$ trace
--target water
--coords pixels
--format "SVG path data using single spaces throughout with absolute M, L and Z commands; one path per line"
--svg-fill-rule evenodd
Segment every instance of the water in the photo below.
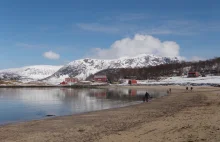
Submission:
M 142 98 L 146 91 L 137 90 L 121 89 L 82 89 L 60 88 L 0 88 L 0 124 L 5 124 L 9 123 L 16 122 L 46 118 L 47 115 L 52 115 L 59 116 L 75 114 L 92 111 L 121 107 L 140 103 L 142 102 Z M 154 90 L 150 91 L 150 93 L 153 97 L 158 97 L 166 94 L 164 92 L 158 92 Z

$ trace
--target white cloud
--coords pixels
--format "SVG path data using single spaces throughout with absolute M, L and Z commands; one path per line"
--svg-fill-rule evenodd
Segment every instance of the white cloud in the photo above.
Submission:
M 125 56 L 134 56 L 145 53 L 146 54 L 153 54 L 158 56 L 169 57 L 179 57 L 180 59 L 179 51 L 180 47 L 179 46 L 176 42 L 172 41 L 165 41 L 163 42 L 159 40 L 159 39 L 149 35 L 145 35 L 137 34 L 132 38 L 125 38 L 114 42 L 110 47 L 111 48 L 104 49 L 106 48 L 96 48 L 92 51 L 95 58 L 104 58 L 108 59 L 117 58 Z
M 93 32 L 97 32 L 109 34 L 131 35 L 132 35 L 135 33 L 145 34 L 150 35 L 180 35 L 184 36 L 189 35 L 187 36 L 192 35 L 196 33 L 196 27 L 194 27 L 192 23 L 191 26 L 189 23 L 188 26 L 186 21 L 179 22 L 177 21 L 163 21 L 158 25 L 153 24 L 153 22 L 150 22 L 145 25 L 143 25 L 139 23 L 134 24 L 129 22 L 129 18 L 127 17 L 126 18 L 120 17 L 123 19 L 114 19 L 108 18 L 113 21 L 118 21 L 113 23 L 115 24 L 92 23 L 82 23 L 76 24 L 77 27 L 83 30 Z M 142 18 L 141 14 L 140 17 L 136 17 L 137 19 L 140 18 L 140 21 L 144 16 Z M 131 20 L 135 18 L 134 16 L 130 16 Z M 122 22 L 125 21 L 127 22 Z
M 37 48 L 38 46 L 37 45 L 33 45 L 24 43 L 16 43 L 16 46 L 20 47 L 29 48 Z
M 93 32 L 97 32 L 109 34 L 119 34 L 123 36 L 126 35 L 132 35 L 135 33 L 139 33 L 151 35 L 168 35 L 189 36 L 194 36 L 201 33 L 210 32 L 215 32 L 220 31 L 219 21 L 208 22 L 202 22 L 199 20 L 177 19 L 174 20 L 172 17 L 164 17 L 166 18 L 159 17 L 156 19 L 153 17 L 145 14 L 137 13 L 133 13 L 128 14 L 123 14 L 116 16 L 112 16 L 104 17 L 103 20 L 96 20 L 96 22 L 88 23 L 82 23 L 76 24 L 77 27 L 83 30 Z
M 56 60 L 60 58 L 60 55 L 52 51 L 50 51 L 43 53 L 43 55 L 44 57 L 52 60 Z
M 119 30 L 120 29 L 110 26 L 102 25 L 98 23 L 81 23 L 76 25 L 78 26 L 78 27 L 84 30 L 96 32 L 113 33 L 117 33 Z
M 15 44 L 15 46 L 29 49 L 35 49 L 42 48 L 46 48 L 49 46 L 45 45 L 42 45 L 32 44 L 19 42 Z
M 119 21 L 124 22 L 133 21 L 142 20 L 150 18 L 150 15 L 141 13 L 128 13 L 124 14 L 120 14 L 116 16 L 117 15 L 113 16 L 107 16 L 100 20 L 111 21 Z

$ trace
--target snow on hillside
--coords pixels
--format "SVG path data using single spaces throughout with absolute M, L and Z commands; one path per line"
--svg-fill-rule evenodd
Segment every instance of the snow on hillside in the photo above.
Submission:
M 193 78 L 189 78 L 185 76 L 181 77 L 170 77 L 162 79 L 158 81 L 152 80 L 140 80 L 139 79 L 138 84 L 153 85 L 164 85 L 168 84 L 185 85 L 195 84 L 200 85 L 216 85 L 220 84 L 220 76 L 211 76 L 201 77 Z
M 160 82 L 165 84 L 167 83 L 182 84 L 220 84 L 220 76 L 209 76 L 205 77 L 199 77 L 195 78 L 179 77 L 174 77 L 168 78 L 164 80 L 161 80 Z
M 52 75 L 53 74 L 61 68 L 63 66 L 59 66 L 43 65 L 37 65 L 33 66 L 28 66 L 20 68 L 14 68 L 10 69 L 0 70 L 0 79 L 13 80 L 17 80 L 25 82 L 37 80 L 45 78 Z
M 124 57 L 117 59 L 112 60 L 92 59 L 87 58 L 73 61 L 63 67 L 54 74 L 43 81 L 47 82 L 57 84 L 64 80 L 64 78 L 69 77 L 76 77 L 82 80 L 86 79 L 89 75 L 94 74 L 99 71 L 110 68 L 130 68 L 141 67 L 154 66 L 162 64 L 180 61 L 176 58 L 160 57 L 154 55 L 142 54 L 141 55 L 134 57 Z

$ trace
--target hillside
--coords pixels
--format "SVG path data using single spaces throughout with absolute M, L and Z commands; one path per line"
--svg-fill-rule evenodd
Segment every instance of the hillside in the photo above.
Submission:
M 155 66 L 163 64 L 168 64 L 178 62 L 180 61 L 176 58 L 160 57 L 154 55 L 142 54 L 141 55 L 134 57 L 125 57 L 117 59 L 111 60 L 91 59 L 87 58 L 87 59 L 76 60 L 64 66 L 52 75 L 43 80 L 43 81 L 56 84 L 59 83 L 65 79 L 63 78 L 70 77 L 76 77 L 82 80 L 86 79 L 87 77 L 96 73 L 102 70 L 108 69 L 127 68 L 138 68 L 142 67 Z
M 34 81 L 45 78 L 53 74 L 61 68 L 63 66 L 59 66 L 43 65 L 36 65 L 34 66 L 28 66 L 20 68 L 16 68 L 10 69 L 0 70 L 0 79 L 3 80 L 16 80 L 24 82 Z
M 119 81 L 119 79 L 122 79 L 130 76 L 134 76 L 139 80 L 159 80 L 164 77 L 181 76 L 185 75 L 190 71 L 197 71 L 206 76 L 207 75 L 220 75 L 220 58 L 214 58 L 216 59 L 205 60 L 207 61 L 191 62 L 178 62 L 167 64 L 162 64 L 157 66 L 153 66 L 138 68 L 130 68 L 110 69 L 106 69 L 96 73 L 95 75 L 107 75 L 109 81 L 114 82 Z M 93 74 L 86 79 L 88 80 L 93 79 Z

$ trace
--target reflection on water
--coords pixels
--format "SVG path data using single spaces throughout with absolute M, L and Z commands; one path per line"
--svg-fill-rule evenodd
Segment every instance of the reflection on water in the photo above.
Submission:
M 13 122 L 29 120 L 38 119 L 44 118 L 47 115 L 54 115 L 58 116 L 74 114 L 92 111 L 126 106 L 139 103 L 142 101 L 142 98 L 146 91 L 137 90 L 121 89 L 82 89 L 60 88 L 0 88 L 0 124 L 3 124 Z M 157 97 L 166 94 L 162 92 L 153 91 L 149 92 L 153 97 Z

